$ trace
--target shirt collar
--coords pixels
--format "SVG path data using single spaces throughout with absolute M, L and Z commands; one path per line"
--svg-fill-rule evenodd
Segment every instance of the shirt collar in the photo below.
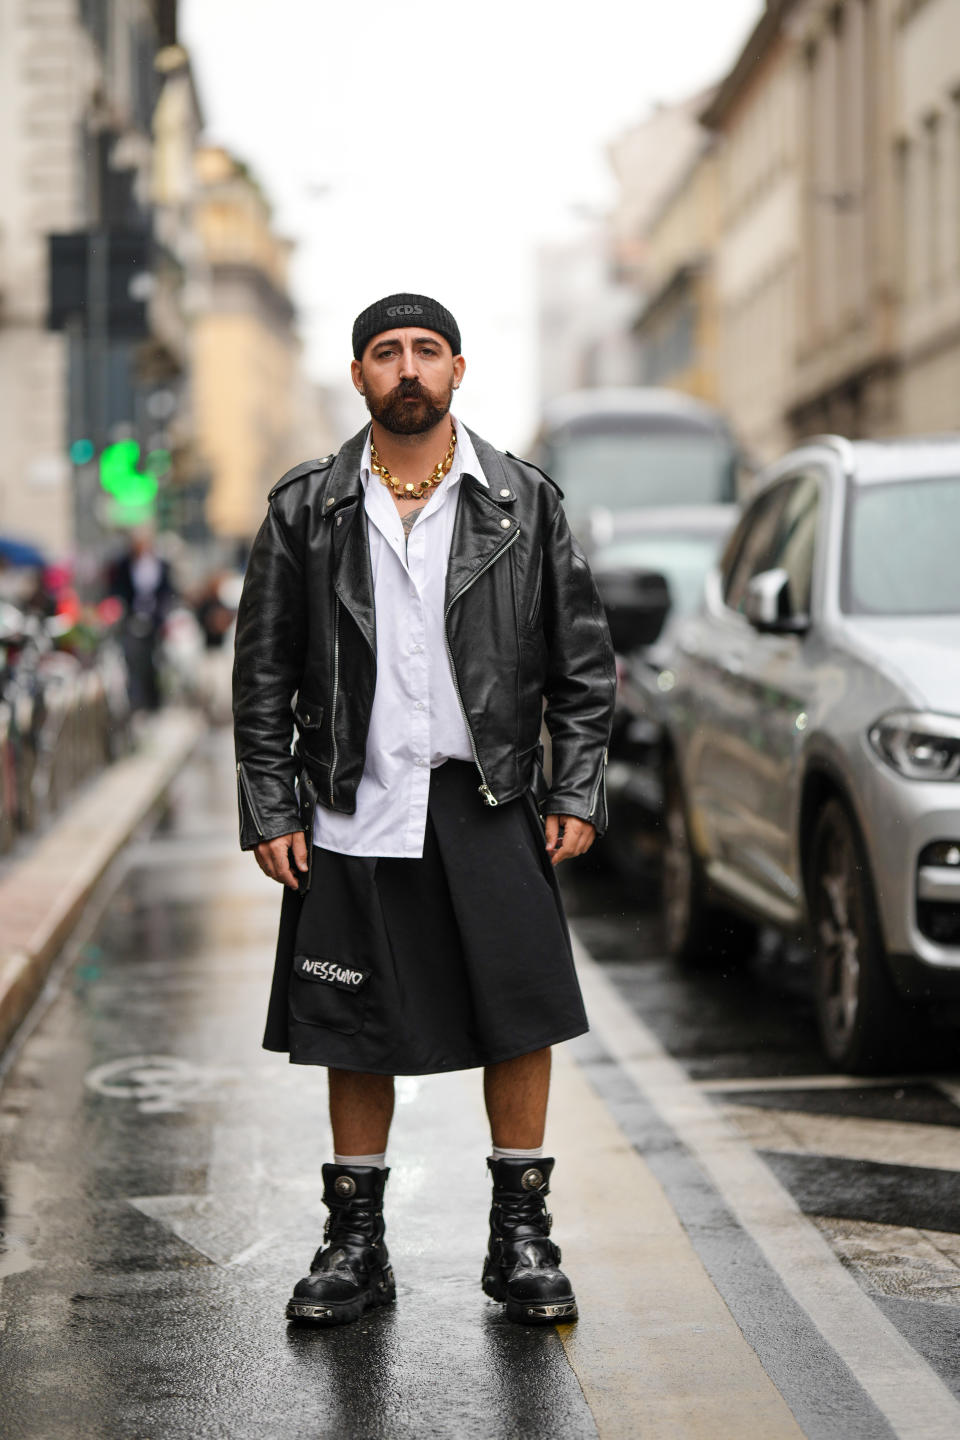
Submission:
M 466 426 L 456 416 L 451 416 L 457 437 L 453 464 L 444 481 L 445 487 L 451 488 L 462 478 L 463 474 L 469 474 L 489 490 L 489 483 L 483 472 Z M 360 464 L 360 476 L 362 487 L 366 490 L 371 478 L 371 427 L 368 426 L 366 438 Z

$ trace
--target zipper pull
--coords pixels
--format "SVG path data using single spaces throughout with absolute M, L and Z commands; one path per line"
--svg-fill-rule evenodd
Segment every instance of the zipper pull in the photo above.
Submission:
M 490 790 L 488 786 L 484 783 L 479 787 L 478 792 L 482 797 L 486 805 L 492 807 L 496 807 L 499 803 L 497 799 Z

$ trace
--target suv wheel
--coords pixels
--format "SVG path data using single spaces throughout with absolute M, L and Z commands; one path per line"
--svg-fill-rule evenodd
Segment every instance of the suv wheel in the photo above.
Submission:
M 664 801 L 664 838 L 661 885 L 661 912 L 666 947 L 675 960 L 687 965 L 721 961 L 736 962 L 751 952 L 756 940 L 756 927 L 748 921 L 707 901 L 702 867 L 690 840 L 686 804 L 676 765 L 670 762 L 666 771 Z
M 814 831 L 809 868 L 809 908 L 813 932 L 817 1018 L 822 1046 L 830 1060 L 844 1070 L 866 1074 L 887 1069 L 896 1059 L 909 1025 L 906 1003 L 899 1000 L 888 971 L 864 846 L 851 815 L 838 799 L 830 799 L 821 811 Z

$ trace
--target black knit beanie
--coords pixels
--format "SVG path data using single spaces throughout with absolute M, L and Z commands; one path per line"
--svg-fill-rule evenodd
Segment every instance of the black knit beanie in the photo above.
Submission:
M 401 293 L 388 296 L 368 307 L 355 320 L 352 333 L 353 355 L 360 361 L 369 342 L 380 333 L 394 328 L 419 327 L 438 333 L 448 341 L 455 356 L 460 354 L 461 340 L 459 328 L 452 314 L 435 300 L 422 295 Z

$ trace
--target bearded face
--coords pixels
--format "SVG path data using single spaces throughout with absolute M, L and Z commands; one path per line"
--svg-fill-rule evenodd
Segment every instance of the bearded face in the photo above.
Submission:
M 436 427 L 449 412 L 453 390 L 453 367 L 445 382 L 430 388 L 418 378 L 404 378 L 385 393 L 376 393 L 376 378 L 364 374 L 364 396 L 367 407 L 374 420 L 392 433 L 406 435 L 422 434 Z

